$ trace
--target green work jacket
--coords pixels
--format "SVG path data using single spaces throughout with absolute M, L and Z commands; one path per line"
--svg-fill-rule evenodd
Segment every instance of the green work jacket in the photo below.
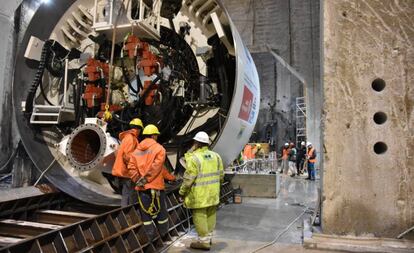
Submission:
M 204 147 L 196 150 L 194 152 L 185 154 L 186 166 L 186 170 L 184 174 L 184 180 L 179 192 L 181 196 L 185 196 L 184 205 L 187 208 L 193 209 L 202 208 L 218 205 L 219 204 L 220 190 L 220 186 L 224 179 L 224 175 L 223 164 L 220 156 L 216 153 L 208 149 L 208 147 Z

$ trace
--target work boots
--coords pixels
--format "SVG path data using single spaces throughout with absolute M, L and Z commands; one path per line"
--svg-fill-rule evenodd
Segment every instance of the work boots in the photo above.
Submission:
M 191 248 L 196 249 L 206 250 L 210 250 L 212 243 L 212 233 L 209 233 L 208 236 L 204 237 L 199 237 L 197 241 L 192 242 L 190 245 Z
M 191 242 L 190 247 L 191 248 L 195 249 L 208 250 L 206 251 L 210 250 L 211 246 L 210 242 L 205 243 L 200 241 L 194 241 L 196 242 Z

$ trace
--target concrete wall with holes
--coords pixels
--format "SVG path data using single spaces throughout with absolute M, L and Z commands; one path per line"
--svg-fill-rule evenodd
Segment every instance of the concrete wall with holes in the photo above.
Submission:
M 288 140 L 295 140 L 295 98 L 304 95 L 304 88 L 299 81 L 274 60 L 265 47 L 266 44 L 270 45 L 283 59 L 297 70 L 304 78 L 309 86 L 306 92 L 310 94 L 309 105 L 309 128 L 308 139 L 314 143 L 318 151 L 321 150 L 320 137 L 320 122 L 322 101 L 321 96 L 320 74 L 319 13 L 319 0 L 222 0 L 242 37 L 244 42 L 251 52 L 258 69 L 261 86 L 261 108 L 256 129 L 259 133 L 259 138 L 264 138 L 264 126 L 273 124 L 276 129 L 276 142 L 278 149 Z M 270 105 L 275 103 L 275 107 L 273 111 Z
M 324 163 L 322 224 L 324 232 L 339 234 L 361 234 L 372 233 L 378 236 L 395 237 L 401 232 L 414 225 L 414 82 L 414 32 L 412 27 L 414 14 L 414 5 L 407 1 L 347 0 L 345 1 L 324 1 L 323 21 L 324 31 L 323 45 L 324 53 L 324 71 L 323 76 L 325 99 L 324 98 L 325 129 L 324 140 L 326 151 Z

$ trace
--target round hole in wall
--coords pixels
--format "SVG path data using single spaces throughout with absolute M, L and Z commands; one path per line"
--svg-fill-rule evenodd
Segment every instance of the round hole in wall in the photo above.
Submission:
M 375 79 L 372 83 L 372 89 L 373 89 L 378 92 L 379 92 L 385 89 L 386 84 L 384 80 L 379 78 Z
M 374 144 L 374 152 L 377 154 L 384 154 L 387 150 L 388 149 L 387 145 L 383 142 L 378 142 Z
M 387 120 L 387 115 L 383 112 L 376 112 L 373 117 L 373 119 L 375 123 L 380 125 L 385 123 Z

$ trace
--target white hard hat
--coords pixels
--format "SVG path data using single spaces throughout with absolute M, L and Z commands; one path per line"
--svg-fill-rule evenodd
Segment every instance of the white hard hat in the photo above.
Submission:
M 287 146 L 290 144 L 288 143 L 283 144 L 286 146 Z
M 305 146 L 306 143 L 303 141 L 302 140 L 301 145 Z
M 197 142 L 209 144 L 210 142 L 210 141 L 209 137 L 207 133 L 203 131 L 201 131 L 197 133 L 193 139 L 194 140 L 199 141 Z
M 312 143 L 311 142 L 307 142 L 307 146 L 312 146 Z

